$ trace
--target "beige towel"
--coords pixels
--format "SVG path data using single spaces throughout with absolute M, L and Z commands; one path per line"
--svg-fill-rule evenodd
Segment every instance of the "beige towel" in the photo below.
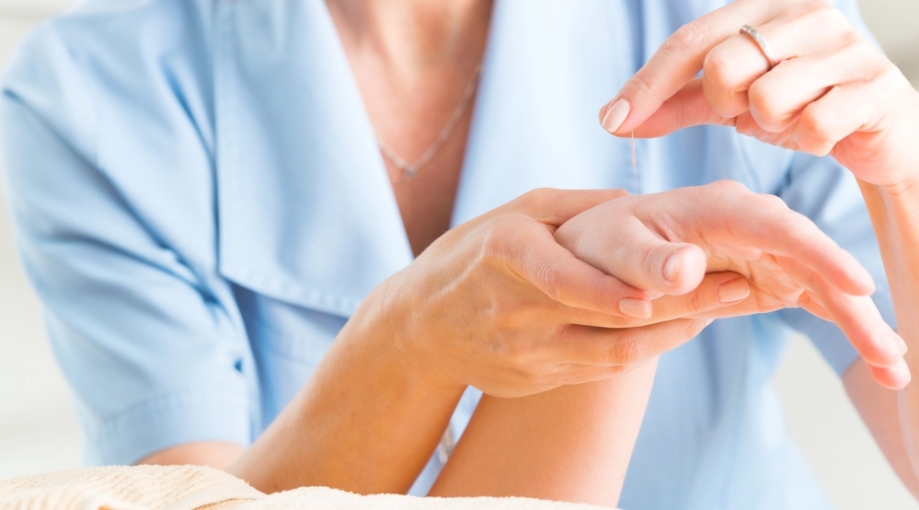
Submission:
M 549 502 L 522 498 L 421 498 L 398 495 L 361 496 L 327 488 L 303 488 L 267 496 L 227 473 L 213 469 L 189 466 L 139 466 L 126 467 L 90 468 L 23 478 L 0 482 L 0 510 L 269 510 L 292 509 L 319 510 L 598 510 L 592 506 Z
M 233 476 L 218 470 L 189 466 L 162 467 L 158 466 L 127 467 L 89 468 L 29 477 L 0 482 L 0 510 L 123 510 L 193 510 L 210 504 L 239 499 L 251 500 L 265 496 Z

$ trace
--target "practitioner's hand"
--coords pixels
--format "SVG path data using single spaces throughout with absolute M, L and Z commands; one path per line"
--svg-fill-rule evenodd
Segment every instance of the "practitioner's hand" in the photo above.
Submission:
M 714 310 L 745 298 L 750 289 L 743 278 L 733 273 L 713 274 L 685 289 L 693 293 L 657 300 L 653 319 L 648 295 L 578 259 L 556 242 L 553 231 L 573 216 L 626 193 L 615 191 L 572 191 L 538 190 L 450 231 L 426 249 L 412 265 L 374 290 L 356 313 L 349 328 L 374 333 L 355 337 L 381 339 L 371 347 L 386 353 L 398 352 L 406 370 L 419 374 L 428 384 L 453 390 L 470 384 L 491 395 L 506 397 L 529 395 L 564 385 L 595 381 L 626 370 L 694 338 L 711 320 L 685 318 Z M 718 290 L 724 285 L 730 291 L 719 293 L 730 298 L 722 303 Z M 632 241 L 622 238 L 623 249 Z M 673 244 L 674 252 L 684 246 Z
M 655 137 L 692 125 L 715 124 L 735 126 L 738 131 L 769 143 L 820 156 L 830 154 L 859 178 L 895 194 L 919 179 L 919 94 L 897 68 L 834 7 L 824 0 L 738 0 L 679 29 L 600 113 L 604 127 L 617 135 Z M 738 31 L 743 25 L 751 25 L 766 39 L 774 54 L 774 68 L 753 38 Z
M 778 197 L 753 193 L 734 181 L 721 181 L 709 185 L 682 189 L 651 195 L 622 198 L 602 204 L 569 220 L 556 233 L 556 238 L 579 258 L 633 286 L 672 295 L 687 292 L 709 271 L 732 271 L 745 276 L 752 286 L 750 297 L 732 306 L 703 313 L 704 317 L 718 317 L 767 312 L 786 307 L 801 307 L 840 326 L 872 369 L 879 383 L 892 388 L 901 388 L 910 380 L 904 360 L 905 343 L 886 323 L 868 295 L 874 290 L 870 275 L 861 265 L 805 217 L 791 210 Z M 684 251 L 674 254 L 674 247 L 681 242 Z

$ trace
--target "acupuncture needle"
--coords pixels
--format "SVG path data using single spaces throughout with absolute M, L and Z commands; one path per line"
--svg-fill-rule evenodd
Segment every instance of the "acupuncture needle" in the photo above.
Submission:
M 635 144 L 634 131 L 631 131 L 631 159 L 633 172 L 637 172 L 636 152 L 635 148 Z

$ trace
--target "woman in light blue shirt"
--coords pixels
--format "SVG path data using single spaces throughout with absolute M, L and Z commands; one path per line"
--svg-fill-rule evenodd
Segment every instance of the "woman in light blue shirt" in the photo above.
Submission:
M 424 319 L 438 300 L 405 282 L 461 279 L 421 260 L 449 260 L 449 235 L 475 246 L 472 220 L 538 187 L 628 190 L 639 195 L 730 178 L 759 193 L 777 195 L 859 259 L 877 282 L 876 309 L 892 325 L 895 295 L 905 341 L 917 346 L 912 289 L 919 289 L 908 205 L 916 164 L 916 94 L 854 36 L 864 29 L 850 0 L 833 9 L 747 1 L 731 4 L 718 0 L 452 2 L 446 11 L 412 2 L 160 0 L 109 2 L 99 0 L 44 25 L 25 44 L 5 77 L 3 101 L 4 159 L 23 262 L 45 304 L 48 334 L 74 392 L 91 463 L 196 462 L 223 465 L 260 455 L 289 463 L 288 450 L 263 450 L 272 439 L 303 435 L 299 460 L 324 459 L 293 470 L 312 481 L 389 465 L 393 478 L 357 487 L 362 490 L 398 488 L 441 434 L 402 438 L 413 449 L 400 456 L 372 456 L 382 438 L 396 442 L 400 421 L 435 420 L 459 401 L 447 431 L 458 436 L 471 418 L 480 394 L 473 390 L 424 408 L 399 409 L 381 394 L 362 393 L 383 426 L 370 426 L 353 416 L 305 430 L 278 416 L 341 411 L 333 402 L 310 399 L 310 385 L 322 387 L 326 398 L 395 378 L 399 365 L 341 339 L 379 333 L 387 318 L 419 320 L 435 350 L 427 365 L 406 367 L 430 380 L 471 383 L 494 395 L 517 396 L 539 389 L 533 380 L 515 388 L 512 367 L 483 356 L 487 350 L 460 351 Z M 625 508 L 822 508 L 830 505 L 783 429 L 778 401 L 768 385 L 792 328 L 808 335 L 840 375 L 904 482 L 918 486 L 910 458 L 910 411 L 919 401 L 908 389 L 897 398 L 871 382 L 871 375 L 895 388 L 909 379 L 901 360 L 861 342 L 863 361 L 838 328 L 798 308 L 772 314 L 716 321 L 692 341 L 662 356 L 620 500 Z M 641 318 L 656 286 L 606 267 L 632 287 L 609 281 L 595 296 L 548 292 L 563 304 Z M 543 216 L 550 229 L 614 195 L 578 195 L 571 207 L 563 193 L 517 201 L 501 214 Z M 793 152 L 738 135 L 737 131 L 813 154 L 833 153 L 859 176 L 891 274 L 889 290 L 875 234 L 856 179 L 834 159 Z M 609 131 L 654 137 L 691 124 L 711 124 L 638 141 L 636 169 L 626 140 L 611 137 L 596 126 L 596 107 L 621 92 L 600 117 Z M 821 99 L 835 100 L 798 135 L 781 136 L 803 105 L 820 114 Z M 342 357 L 380 362 L 359 377 L 336 380 Z M 736 30 L 749 22 L 776 45 L 768 54 Z M 634 81 L 627 81 L 678 28 L 711 11 L 716 13 L 676 35 Z M 432 458 L 414 489 L 426 493 L 447 455 Z M 826 313 L 856 337 L 894 336 Z M 611 436 L 622 435 L 610 448 L 630 447 L 629 426 L 607 416 Z M 599 267 L 603 262 L 573 234 L 565 247 Z M 384 304 L 418 291 L 408 314 L 394 314 Z M 671 324 L 665 336 L 677 344 L 697 331 Z M 333 441 L 341 426 L 367 432 L 347 444 Z M 812 65 L 793 74 L 808 90 L 785 86 L 793 62 Z M 516 222 L 495 242 L 510 243 L 528 231 Z M 751 81 L 774 81 L 788 96 L 772 97 Z M 818 313 L 852 305 L 845 300 L 809 304 Z M 741 196 L 751 205 L 767 199 L 722 186 L 714 191 Z M 551 327 L 527 320 L 520 341 Z M 472 307 L 465 322 L 452 324 L 476 326 L 484 309 Z M 515 253 L 551 253 L 558 245 L 544 243 Z M 540 260 L 528 259 L 534 289 L 540 282 Z M 729 282 L 715 275 L 699 294 Z M 626 375 L 639 386 L 648 373 L 638 369 Z M 806 59 L 805 48 L 837 59 Z M 548 387 L 588 379 L 549 379 Z M 605 471 L 617 487 L 620 465 Z M 705 63 L 707 82 L 691 81 Z M 837 104 L 868 104 L 874 107 L 839 109 Z M 827 84 L 816 78 L 850 73 Z M 381 335 L 399 346 L 404 337 Z

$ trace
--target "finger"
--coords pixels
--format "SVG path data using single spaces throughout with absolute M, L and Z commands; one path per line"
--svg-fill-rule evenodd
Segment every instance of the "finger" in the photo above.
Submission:
M 502 213 L 516 212 L 530 217 L 544 224 L 556 227 L 560 226 L 575 216 L 600 204 L 630 195 L 627 191 L 620 189 L 588 190 L 565 190 L 546 188 L 541 188 L 529 192 L 495 210 Z
M 800 282 L 812 291 L 813 299 L 822 306 L 826 313 L 826 317 L 836 324 L 843 332 L 868 365 L 888 368 L 896 365 L 902 358 L 906 351 L 906 344 L 900 337 L 884 320 L 876 306 L 869 296 L 854 296 L 842 292 L 827 283 L 821 275 L 811 272 L 794 260 L 784 260 L 783 266 L 793 279 Z
M 749 108 L 751 114 L 761 128 L 770 133 L 781 133 L 790 127 L 807 105 L 821 98 L 835 85 L 871 80 L 884 70 L 883 62 L 877 57 L 877 50 L 864 40 L 827 55 L 803 57 L 785 61 L 770 72 L 756 80 L 749 88 Z M 842 112 L 852 111 L 851 106 Z
M 620 329 L 608 329 L 579 326 L 571 326 L 561 331 L 550 353 L 554 358 L 571 364 L 592 365 L 615 367 L 628 367 L 660 355 L 681 345 L 698 335 L 712 321 L 701 319 L 680 319 L 638 328 Z
M 712 229 L 717 232 L 729 232 L 738 240 L 754 246 L 772 254 L 796 259 L 813 271 L 822 275 L 836 287 L 850 294 L 866 295 L 873 293 L 875 289 L 871 275 L 857 260 L 817 227 L 809 218 L 791 210 L 780 198 L 770 195 L 754 194 L 738 183 L 728 182 L 710 186 L 704 191 L 711 194 Z
M 563 320 L 571 324 L 604 328 L 633 328 L 685 318 L 706 318 L 717 315 L 719 309 L 730 307 L 745 300 L 751 294 L 751 287 L 745 278 L 733 272 L 707 274 L 700 285 L 690 293 L 678 296 L 665 296 L 652 302 L 653 314 L 648 318 L 637 318 L 605 315 L 581 309 L 567 308 L 559 312 Z
M 852 83 L 834 87 L 819 100 L 808 105 L 801 114 L 794 129 L 794 138 L 801 151 L 820 156 L 830 154 L 839 142 L 856 132 L 869 130 L 882 120 L 881 112 L 886 110 L 885 106 L 889 101 L 884 92 L 887 87 L 880 86 L 877 81 Z
M 803 57 L 785 61 L 755 82 L 749 92 L 752 99 L 752 107 L 743 94 L 743 105 L 735 108 L 724 106 L 718 112 L 704 90 L 703 78 L 696 78 L 662 104 L 660 108 L 642 124 L 634 129 L 634 136 L 641 138 L 660 137 L 687 127 L 702 125 L 719 125 L 736 126 L 739 133 L 757 137 L 764 142 L 788 147 L 820 156 L 827 155 L 838 142 L 852 133 L 876 121 L 878 113 L 889 99 L 881 92 L 888 89 L 862 80 L 877 75 L 879 70 L 893 71 L 890 66 L 875 59 L 866 65 L 873 47 L 865 49 L 860 42 L 857 46 L 828 57 Z
M 903 359 L 898 364 L 893 367 L 888 368 L 882 367 L 868 366 L 873 377 L 878 383 L 887 388 L 894 390 L 900 390 L 906 387 L 911 380 L 911 374 L 908 366 Z
M 826 308 L 833 320 L 846 335 L 868 365 L 883 367 L 890 367 L 896 364 L 905 353 L 905 344 L 896 332 L 885 322 L 876 306 L 870 297 L 847 295 L 827 286 L 825 293 L 820 293 Z
M 685 128 L 700 125 L 719 125 L 734 126 L 735 122 L 733 118 L 726 118 L 717 113 L 710 104 L 704 93 L 702 78 L 695 78 L 671 97 L 664 101 L 658 110 L 645 121 L 634 129 L 634 136 L 640 138 L 651 138 L 660 137 Z
M 749 109 L 748 92 L 755 82 L 773 73 L 786 64 L 812 55 L 833 54 L 850 40 L 849 33 L 856 34 L 838 10 L 828 5 L 821 8 L 813 9 L 811 14 L 778 18 L 755 28 L 768 43 L 773 55 L 767 56 L 753 37 L 745 33 L 736 33 L 715 47 L 706 55 L 703 67 L 703 79 L 706 96 L 716 112 L 725 117 L 735 117 Z M 801 78 L 805 79 L 818 71 L 806 69 Z M 839 70 L 833 69 L 830 74 L 834 74 Z
M 617 218 L 608 218 L 616 223 L 610 225 L 606 235 L 569 237 L 563 228 L 556 234 L 561 243 L 580 255 L 585 262 L 611 275 L 634 287 L 646 290 L 653 290 L 670 295 L 685 294 L 698 286 L 705 274 L 706 255 L 699 247 L 689 243 L 671 242 L 663 238 L 637 218 L 624 214 Z M 596 220 L 606 220 L 601 215 L 605 210 L 598 210 Z
M 625 85 L 615 99 L 601 110 L 601 122 L 608 132 L 621 135 L 627 134 L 641 124 L 657 110 L 664 101 L 672 96 L 695 77 L 702 68 L 705 56 L 716 45 L 735 34 L 745 24 L 759 26 L 771 19 L 781 6 L 781 2 L 735 2 L 702 17 L 682 27 L 670 37 L 640 70 Z
M 809 292 L 804 292 L 795 303 L 783 303 L 779 300 L 760 297 L 761 290 L 754 287 L 749 297 L 735 304 L 695 315 L 691 318 L 715 319 L 736 317 L 767 313 L 785 308 L 798 307 L 803 308 L 814 315 L 832 323 L 832 318 L 819 302 L 817 302 Z
M 829 311 L 825 308 L 818 298 L 809 291 L 803 294 L 800 301 L 800 307 L 815 316 L 829 322 L 833 322 L 833 318 Z
M 558 244 L 547 226 L 534 222 L 514 223 L 512 232 L 505 232 L 511 239 L 498 241 L 501 258 L 507 261 L 511 270 L 524 280 L 538 289 L 551 299 L 569 307 L 578 308 L 615 316 L 651 316 L 650 301 L 645 293 L 575 257 L 572 253 Z

